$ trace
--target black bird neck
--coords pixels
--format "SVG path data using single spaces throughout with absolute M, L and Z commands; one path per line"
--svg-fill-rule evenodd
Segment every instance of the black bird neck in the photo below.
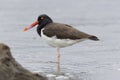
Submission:
M 43 21 L 38 25 L 37 29 L 37 33 L 41 36 L 41 29 L 45 27 L 47 25 L 53 22 L 52 20 L 47 19 Z

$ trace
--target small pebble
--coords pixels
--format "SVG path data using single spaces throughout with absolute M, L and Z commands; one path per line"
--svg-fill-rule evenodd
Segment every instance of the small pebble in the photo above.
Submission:
M 56 79 L 56 75 L 50 74 L 47 75 L 48 80 L 56 80 L 55 77 Z
M 63 76 L 60 76 L 56 77 L 56 80 L 69 80 L 69 77 Z

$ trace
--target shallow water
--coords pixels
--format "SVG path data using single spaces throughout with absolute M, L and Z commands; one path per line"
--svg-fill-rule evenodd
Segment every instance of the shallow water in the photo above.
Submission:
M 28 25 L 35 20 L 36 20 L 38 15 L 45 13 L 52 17 L 54 21 L 69 24 L 82 31 L 98 36 L 101 40 L 97 42 L 91 41 L 85 41 L 81 43 L 68 47 L 61 49 L 61 61 L 62 73 L 69 73 L 74 75 L 76 79 L 74 80 L 119 80 L 120 78 L 120 42 L 119 44 L 120 39 L 119 34 L 120 36 L 120 19 L 119 0 L 113 1 L 115 0 L 99 0 L 101 1 L 95 0 L 65 0 L 58 0 L 60 1 L 55 0 L 49 1 L 51 0 L 31 0 L 27 1 L 23 0 L 0 0 L 0 42 L 3 42 L 11 46 L 11 50 L 15 59 L 21 63 L 24 67 L 32 71 L 34 71 L 45 72 L 46 74 L 50 73 L 54 73 L 57 71 L 56 68 L 57 64 L 56 63 L 57 59 L 56 58 L 56 49 L 49 46 L 39 37 L 36 31 L 36 28 L 30 30 L 26 32 L 22 32 L 23 28 Z

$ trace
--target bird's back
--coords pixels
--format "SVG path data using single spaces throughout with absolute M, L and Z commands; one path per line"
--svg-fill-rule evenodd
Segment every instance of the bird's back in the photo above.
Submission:
M 78 30 L 69 25 L 58 23 L 51 23 L 47 25 L 46 24 L 44 31 L 43 29 L 43 33 L 49 37 L 51 37 L 55 36 L 60 39 L 70 39 L 74 40 L 81 39 L 88 39 L 95 40 L 99 39 L 95 36 L 93 36 L 91 35 Z

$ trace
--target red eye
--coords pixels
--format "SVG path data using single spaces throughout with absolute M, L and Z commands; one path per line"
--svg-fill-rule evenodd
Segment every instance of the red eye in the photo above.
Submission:
M 41 17 L 41 20 L 45 19 L 43 18 L 45 17 Z

